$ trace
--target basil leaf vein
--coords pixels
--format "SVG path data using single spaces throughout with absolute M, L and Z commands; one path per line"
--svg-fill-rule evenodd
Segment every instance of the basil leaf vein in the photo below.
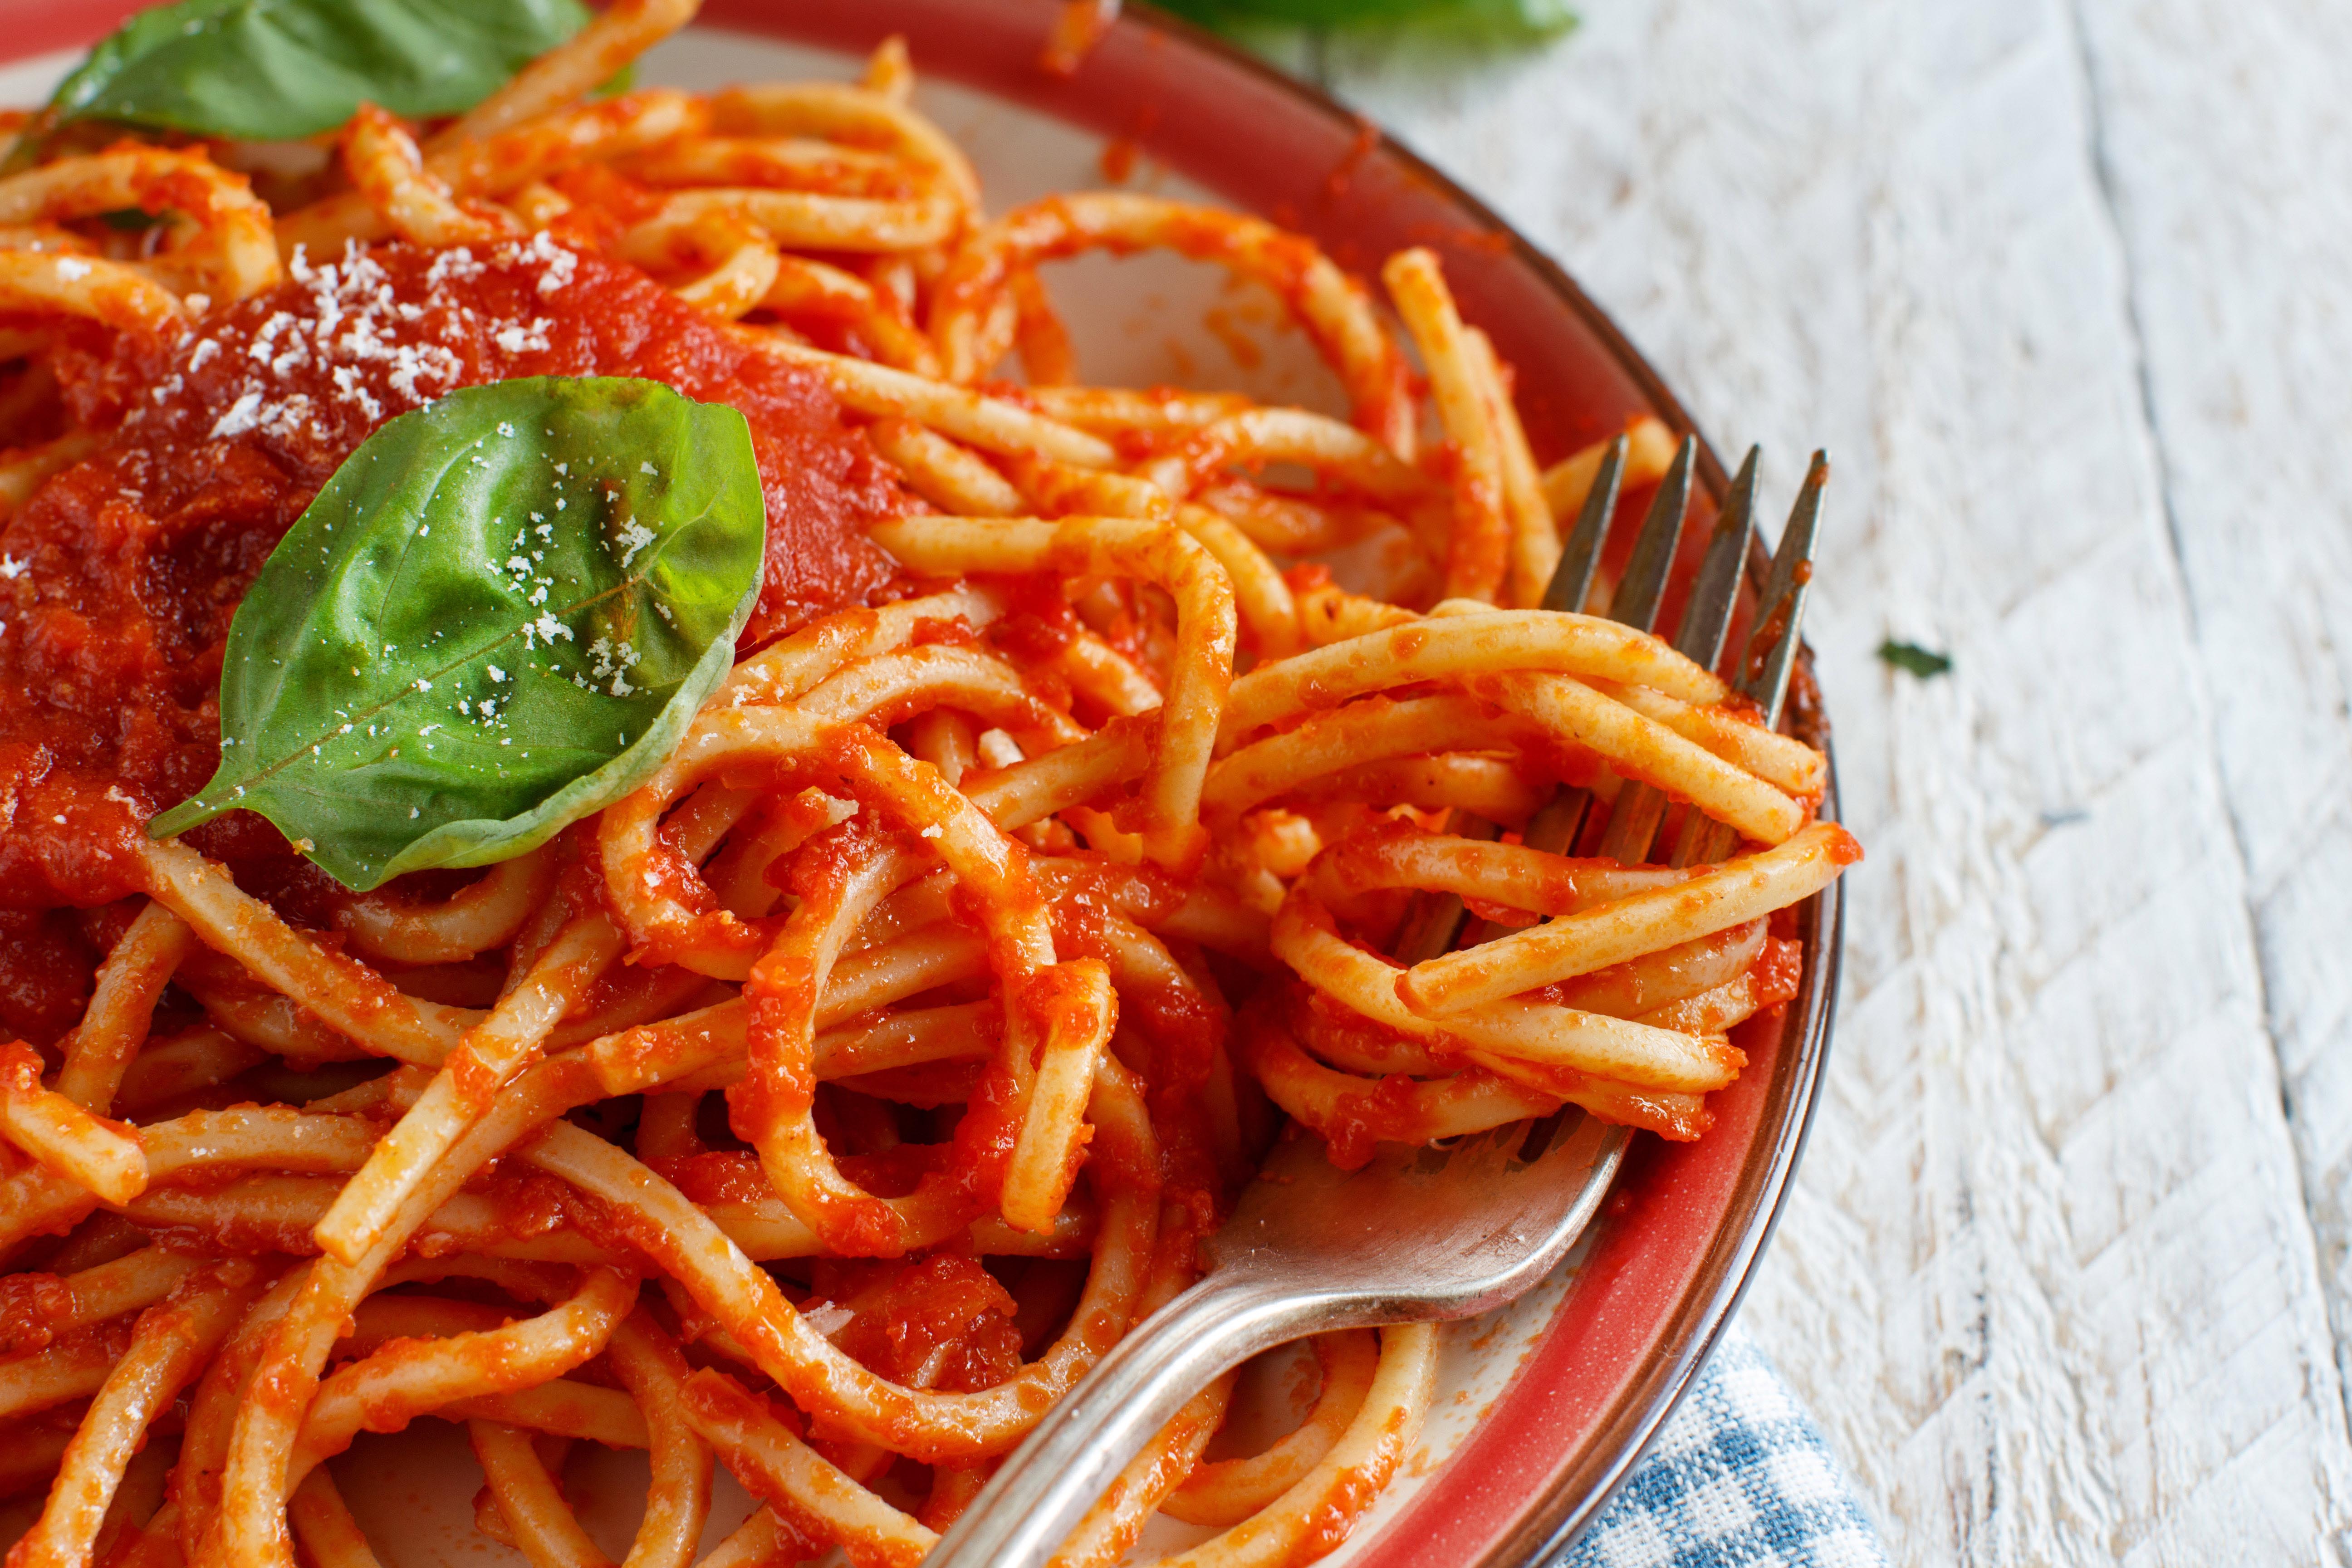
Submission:
M 489 95 L 532 58 L 572 37 L 588 20 L 580 0 L 183 0 L 140 13 L 98 45 L 56 92 L 49 108 L 56 121 L 98 119 L 194 134 L 265 141 L 293 140 L 341 127 L 364 100 L 410 119 L 460 113 Z
M 636 379 L 541 377 L 464 389 L 384 425 L 346 460 L 269 557 L 235 616 L 223 656 L 221 766 L 196 797 L 154 817 L 149 832 L 167 837 L 234 807 L 259 811 L 341 882 L 363 890 L 411 869 L 488 864 L 523 852 L 626 793 L 658 767 L 726 672 L 757 594 L 764 547 L 764 501 L 747 424 L 734 408 L 694 402 L 656 383 Z

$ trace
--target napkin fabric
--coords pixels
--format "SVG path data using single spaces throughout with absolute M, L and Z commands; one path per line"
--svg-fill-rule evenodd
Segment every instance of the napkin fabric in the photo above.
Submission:
M 1886 1568 L 1887 1558 L 1856 1494 L 1821 1432 L 1767 1358 L 1735 1321 L 1722 1338 L 1691 1389 L 1640 1464 L 1595 1521 L 1554 1565 L 1562 1568 Z

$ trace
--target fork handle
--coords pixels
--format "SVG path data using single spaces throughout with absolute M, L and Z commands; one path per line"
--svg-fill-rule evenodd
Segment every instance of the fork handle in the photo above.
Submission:
M 1331 1303 L 1211 1275 L 1174 1298 L 1123 1339 L 1067 1395 L 1056 1402 L 928 1557 L 924 1568 L 1041 1568 L 1136 1454 L 1202 1388 L 1253 1355 L 1300 1335 L 1343 1324 L 1328 1321 Z

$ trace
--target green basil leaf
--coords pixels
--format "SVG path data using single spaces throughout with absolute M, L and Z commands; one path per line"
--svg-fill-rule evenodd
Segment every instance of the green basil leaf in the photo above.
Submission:
M 341 127 L 363 100 L 411 119 L 463 112 L 500 87 L 529 60 L 571 37 L 588 19 L 580 0 L 184 0 L 140 13 L 99 45 L 58 89 L 49 106 L 57 121 L 100 119 L 195 134 L 268 142 L 300 138 Z
M 764 545 L 764 500 L 746 421 L 733 407 L 698 403 L 645 379 L 541 377 L 464 389 L 385 424 L 342 465 L 267 561 L 231 623 L 221 683 L 223 763 L 198 796 L 154 817 L 149 833 L 167 837 L 234 807 L 259 811 L 339 881 L 362 891 L 411 869 L 485 865 L 521 853 L 628 792 L 658 767 L 727 670 L 757 594 Z
M 1922 680 L 1948 674 L 1954 666 L 1948 655 L 1934 651 L 1911 643 L 1888 638 L 1883 641 L 1875 653 L 1880 660 L 1891 667 L 1903 669 Z

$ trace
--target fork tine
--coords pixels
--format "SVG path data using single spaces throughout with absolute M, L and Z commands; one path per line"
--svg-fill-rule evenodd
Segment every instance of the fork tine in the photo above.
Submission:
M 1778 724 L 1801 634 L 1822 496 L 1831 470 L 1827 453 L 1817 450 L 1782 535 L 1759 601 L 1756 624 L 1736 670 L 1735 688 L 1758 704 L 1768 729 Z M 1678 867 L 1719 860 L 1735 844 L 1733 830 L 1693 812 L 1686 818 L 1669 864 Z
M 1608 618 L 1647 631 L 1654 620 L 1665 582 L 1674 562 L 1686 510 L 1696 447 L 1696 437 L 1686 436 L 1657 489 L 1608 607 Z M 1590 792 L 1580 788 L 1561 789 L 1529 822 L 1523 839 L 1530 847 L 1564 854 L 1575 841 L 1591 805 Z
M 1809 588 L 1822 498 L 1831 469 L 1826 452 L 1816 452 L 1782 536 L 1759 604 L 1758 621 L 1738 672 L 1738 689 L 1764 710 L 1767 723 L 1777 723 L 1800 638 L 1799 632 Z
M 1621 434 L 1609 445 L 1539 605 L 1549 611 L 1581 611 L 1583 607 L 1616 505 L 1623 467 L 1629 448 L 1628 437 Z
M 1591 800 L 1590 791 L 1580 787 L 1563 786 L 1530 818 L 1522 838 L 1528 847 L 1564 855 L 1579 835 Z
M 1677 651 L 1709 668 L 1717 663 L 1734 608 L 1749 536 L 1759 479 L 1760 447 L 1752 446 L 1727 493 L 1696 576 L 1675 643 Z M 1629 865 L 1648 860 L 1668 803 L 1664 793 L 1647 784 L 1629 783 L 1615 801 L 1598 855 Z
M 1512 1158 L 1516 1163 L 1532 1164 L 1538 1161 L 1558 1143 L 1563 1142 L 1572 1116 L 1582 1114 L 1563 1104 L 1561 1109 L 1522 1123 L 1525 1134 Z
M 1611 602 L 1609 618 L 1647 632 L 1653 626 L 1674 561 L 1686 512 L 1696 446 L 1696 437 L 1687 435 L 1659 486 Z
M 1606 829 L 1595 852 L 1601 858 L 1615 860 L 1625 865 L 1637 865 L 1647 861 L 1667 804 L 1666 795 L 1650 785 L 1630 781 L 1623 785 L 1612 807 Z
M 1712 668 L 1719 658 L 1736 603 L 1749 539 L 1759 479 L 1760 447 L 1751 447 L 1731 485 L 1697 573 L 1674 643 L 1677 650 L 1704 667 Z
M 1416 895 L 1395 943 L 1395 961 L 1409 966 L 1451 952 L 1464 927 L 1468 910 L 1457 894 L 1425 890 Z

